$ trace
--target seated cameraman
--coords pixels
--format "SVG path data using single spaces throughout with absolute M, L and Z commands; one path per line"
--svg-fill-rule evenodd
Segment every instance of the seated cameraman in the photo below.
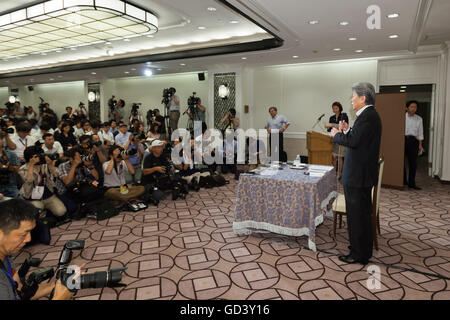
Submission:
M 163 191 L 172 190 L 172 199 L 175 200 L 180 195 L 186 194 L 188 190 L 184 189 L 183 181 L 180 175 L 173 175 L 175 169 L 168 159 L 169 155 L 164 154 L 164 148 L 165 144 L 159 140 L 154 140 L 151 145 L 151 153 L 145 157 L 143 165 L 143 183 L 149 191 L 150 190 L 155 187 Z
M 11 151 L 3 149 L 3 141 L 4 140 L 0 139 L 0 193 L 7 197 L 17 198 L 19 192 L 17 188 L 16 180 L 16 176 L 15 172 L 17 172 L 20 166 L 20 163 L 15 153 Z
M 15 300 L 19 299 L 18 291 L 22 291 L 23 285 L 11 256 L 18 256 L 22 249 L 31 239 L 30 232 L 36 227 L 36 219 L 39 212 L 35 207 L 23 200 L 17 199 L 12 199 L 0 203 L 0 296 L 0 300 Z M 68 300 L 74 295 L 59 280 L 55 283 L 43 283 L 38 286 L 37 290 L 31 299 L 36 300 L 41 298 L 50 296 L 51 292 L 54 290 L 53 300 Z
M 104 122 L 101 129 L 98 133 L 98 135 L 103 143 L 109 146 L 113 145 L 115 140 L 114 137 L 113 133 L 110 130 L 110 122 Z
M 60 174 L 60 179 L 57 180 L 58 190 L 60 194 L 59 197 L 63 202 L 67 208 L 69 215 L 76 211 L 79 202 L 89 202 L 94 200 L 102 195 L 98 187 L 99 174 L 92 164 L 93 163 L 81 158 L 80 151 L 76 146 L 65 152 L 65 156 L 70 160 L 60 164 L 58 167 Z
M 108 153 L 107 146 L 101 143 L 100 139 L 98 135 L 84 135 L 80 137 L 80 142 L 79 147 L 80 155 L 86 159 L 90 167 L 92 164 L 97 171 L 99 175 L 99 184 L 102 188 L 104 175 L 102 165 L 106 162 L 108 157 Z
M 62 158 L 64 154 L 64 151 L 62 146 L 59 141 L 55 141 L 53 134 L 49 133 L 47 133 L 43 135 L 44 144 L 42 146 L 43 149 L 45 154 L 58 154 L 59 158 Z
M 35 137 L 30 136 L 31 126 L 27 121 L 23 121 L 18 123 L 16 128 L 17 132 L 15 136 L 12 138 L 12 142 L 14 143 L 16 147 L 14 151 L 22 165 L 25 163 L 24 154 L 24 150 L 28 147 L 34 146 L 36 141 Z
M 142 186 L 131 186 L 127 187 L 126 184 L 125 173 L 135 174 L 134 166 L 130 162 L 127 155 L 125 154 L 124 149 L 116 145 L 115 145 L 110 148 L 108 153 L 110 158 L 111 159 L 103 164 L 104 178 L 104 186 L 107 190 L 105 194 L 105 197 L 115 201 L 126 201 L 130 199 L 135 198 L 141 195 L 145 192 L 145 188 Z
M 33 205 L 39 209 L 49 209 L 56 217 L 62 217 L 66 212 L 66 208 L 59 198 L 55 195 L 56 189 L 56 181 L 60 175 L 59 171 L 55 166 L 56 160 L 51 160 L 49 156 L 45 155 L 42 148 L 37 146 L 26 147 L 24 153 L 24 157 L 26 164 L 19 168 L 19 174 L 23 180 L 23 184 L 19 192 L 20 195 L 26 200 L 30 201 Z

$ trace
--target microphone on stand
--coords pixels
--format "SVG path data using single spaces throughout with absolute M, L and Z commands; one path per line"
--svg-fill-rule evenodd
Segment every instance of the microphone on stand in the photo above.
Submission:
M 313 126 L 311 130 L 313 130 L 325 115 L 326 114 L 322 114 L 317 120 L 317 121 L 314 126 Z

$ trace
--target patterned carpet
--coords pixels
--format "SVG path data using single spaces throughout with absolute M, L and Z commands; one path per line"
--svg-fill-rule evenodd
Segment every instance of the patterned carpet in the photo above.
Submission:
M 223 299 L 227 300 L 280 299 L 450 299 L 450 186 L 441 184 L 436 180 L 420 175 L 418 181 L 422 191 L 382 189 L 380 208 L 381 233 L 378 252 L 374 251 L 374 256 L 368 266 L 344 264 L 338 260 L 337 254 L 347 253 L 348 241 L 346 226 L 339 230 L 335 241 L 332 236 L 332 218 L 327 218 L 316 230 L 318 252 L 308 251 L 306 238 L 296 238 L 267 233 L 236 237 L 232 229 L 237 182 L 229 175 L 230 184 L 222 187 L 191 192 L 186 200 L 165 200 L 157 207 L 152 206 L 138 213 L 124 212 L 110 220 L 99 221 L 84 219 L 66 224 L 52 230 L 52 242 L 50 246 L 38 245 L 28 247 L 14 260 L 18 263 L 31 256 L 43 258 L 42 266 L 56 266 L 62 247 L 67 240 L 78 239 L 86 240 L 86 248 L 81 252 L 74 252 L 73 264 L 87 264 L 85 269 L 88 273 L 124 266 L 128 267 L 122 282 L 128 285 L 122 288 L 87 289 L 79 291 L 75 298 L 92 300 L 195 299 Z M 369 290 L 367 286 L 368 268 L 371 264 L 381 268 L 381 288 Z

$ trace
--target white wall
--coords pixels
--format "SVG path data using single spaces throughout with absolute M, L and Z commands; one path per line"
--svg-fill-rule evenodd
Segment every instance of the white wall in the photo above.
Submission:
M 8 87 L 0 87 L 0 108 L 4 108 L 5 107 L 4 105 L 7 101 L 8 103 L 9 96 L 9 92 Z
M 279 114 L 285 115 L 291 121 L 291 125 L 286 133 L 287 137 L 304 137 L 305 132 L 311 129 L 320 115 L 324 113 L 326 114 L 322 122 L 327 122 L 332 113 L 331 105 L 335 100 L 342 103 L 344 111 L 350 116 L 350 125 L 355 118 L 350 102 L 352 84 L 359 82 L 369 82 L 377 86 L 377 61 L 372 59 L 367 61 L 319 63 L 310 64 L 256 68 L 253 73 L 253 104 L 250 108 L 253 116 L 253 125 L 257 128 L 263 128 L 269 116 L 268 110 L 270 106 L 277 106 Z M 315 130 L 321 130 L 317 126 Z
M 19 87 L 19 95 L 22 106 L 33 106 L 34 110 L 37 112 L 40 101 L 39 97 L 41 97 L 50 104 L 50 108 L 55 111 L 59 119 L 65 112 L 65 108 L 68 106 L 77 107 L 82 100 L 87 106 L 87 100 L 85 97 L 85 86 L 84 81 L 78 81 L 74 82 L 69 82 L 46 84 L 39 84 L 33 85 L 34 90 L 30 92 L 26 86 Z
M 208 100 L 208 76 L 205 72 L 205 81 L 198 81 L 198 73 L 184 73 L 182 74 L 164 75 L 147 78 L 140 77 L 138 78 L 127 78 L 106 80 L 102 84 L 102 101 L 103 108 L 108 108 L 107 103 L 113 94 L 118 99 L 123 99 L 126 103 L 125 110 L 125 114 L 128 118 L 133 103 L 142 103 L 139 110 L 145 118 L 146 114 L 148 110 L 158 108 L 164 115 L 164 105 L 161 105 L 163 88 L 175 87 L 176 93 L 180 99 L 180 110 L 181 114 L 187 109 L 187 101 L 194 91 L 196 95 L 202 99 L 202 103 L 207 109 L 207 117 L 214 112 Z M 179 127 L 185 127 L 188 119 L 188 115 L 182 115 L 179 122 Z M 106 115 L 108 114 L 106 109 Z

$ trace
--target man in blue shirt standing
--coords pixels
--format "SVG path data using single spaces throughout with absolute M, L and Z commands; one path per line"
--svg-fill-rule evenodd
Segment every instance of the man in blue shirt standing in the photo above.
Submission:
M 275 155 L 279 155 L 281 161 L 286 162 L 288 158 L 285 156 L 283 144 L 283 134 L 290 124 L 286 117 L 277 113 L 277 108 L 273 106 L 269 108 L 270 116 L 265 127 L 269 135 L 269 144 L 271 152 L 271 156 Z M 272 141 L 273 135 L 278 135 L 279 140 L 278 141 L 278 147 L 276 144 L 272 150 Z

